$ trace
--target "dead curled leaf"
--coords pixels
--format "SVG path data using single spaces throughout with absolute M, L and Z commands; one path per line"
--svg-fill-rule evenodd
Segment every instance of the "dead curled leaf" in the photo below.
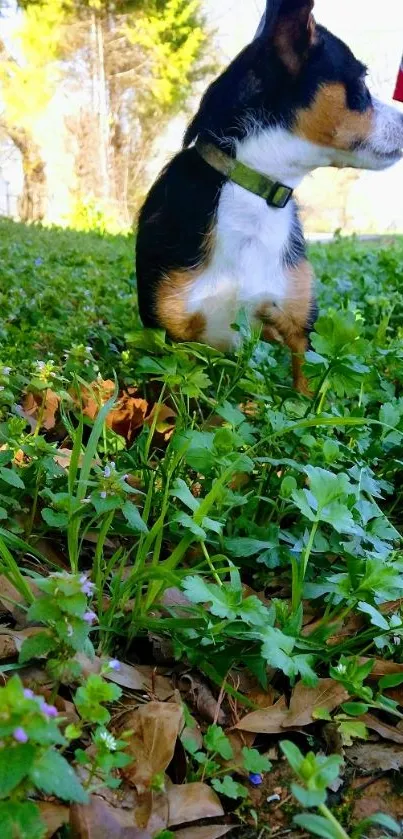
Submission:
M 155 775 L 166 771 L 173 757 L 177 739 L 183 726 L 183 711 L 181 706 L 173 702 L 161 702 L 153 701 L 132 712 L 125 714 L 121 719 L 119 725 L 119 731 L 130 730 L 131 734 L 128 744 L 128 753 L 133 756 L 133 763 L 123 769 L 122 773 L 126 780 L 134 786 L 140 792 L 148 790 Z
M 167 828 L 169 811 L 168 802 L 168 798 L 166 792 L 159 792 L 149 789 L 144 792 L 138 794 L 134 789 L 134 799 L 135 803 L 134 810 L 134 822 L 137 827 L 145 830 L 154 837 L 163 830 Z
M 396 727 L 384 723 L 376 717 L 370 714 L 365 714 L 358 718 L 358 720 L 366 725 L 369 729 L 374 731 L 382 737 L 383 739 L 391 741 L 398 744 L 403 744 L 403 732 Z
M 403 673 L 403 664 L 388 660 L 378 659 L 370 659 L 366 657 L 359 657 L 359 664 L 364 664 L 371 660 L 373 663 L 373 668 L 368 677 L 369 680 L 375 680 L 386 675 L 397 674 Z
M 59 829 L 69 821 L 69 808 L 66 806 L 59 803 L 40 801 L 36 803 L 39 808 L 41 819 L 47 829 L 43 839 L 51 839 Z
M 240 730 L 250 732 L 272 734 L 284 732 L 284 729 L 305 727 L 315 722 L 315 710 L 324 709 L 330 712 L 348 699 L 349 695 L 342 686 L 331 679 L 321 679 L 314 688 L 305 687 L 301 681 L 296 686 L 292 695 L 289 708 L 287 708 L 285 697 L 281 697 L 273 706 L 253 712 L 245 716 L 235 727 Z
M 403 749 L 396 745 L 383 743 L 356 743 L 352 747 L 345 749 L 345 756 L 356 767 L 367 773 L 393 770 L 398 771 L 403 768 Z
M 219 799 L 213 789 L 206 784 L 199 782 L 195 782 L 182 785 L 171 785 L 168 790 L 168 800 L 169 812 L 168 825 L 169 827 L 206 818 L 220 817 L 224 815 L 224 811 Z
M 233 829 L 233 825 L 209 825 L 207 826 L 191 826 L 178 831 L 175 834 L 175 839 L 218 839 L 228 833 Z
M 315 718 L 315 711 L 321 709 L 331 712 L 348 700 L 349 694 L 341 684 L 336 682 L 332 679 L 320 679 L 315 687 L 311 688 L 304 686 L 301 681 L 297 684 L 292 694 L 288 714 L 282 725 L 282 728 L 295 727 L 303 727 L 312 723 Z
M 224 725 L 226 721 L 226 716 L 222 709 L 218 707 L 218 703 L 206 682 L 197 674 L 192 673 L 183 675 L 180 679 L 178 686 L 182 695 L 185 695 L 187 702 L 206 720 L 210 722 L 216 721 L 220 725 Z
M 151 428 L 156 421 L 155 429 L 157 433 L 163 435 L 164 441 L 168 441 L 172 435 L 175 426 L 176 414 L 169 406 L 159 403 L 155 403 L 151 412 L 145 421 Z
M 70 809 L 70 820 L 69 824 L 71 839 L 152 839 L 151 834 L 134 826 L 133 821 L 133 813 L 127 810 L 114 808 L 98 796 L 92 795 L 89 805 L 72 805 Z
M 15 656 L 21 649 L 22 645 L 27 638 L 44 631 L 42 627 L 28 627 L 21 631 L 0 627 L 0 661 Z
M 49 388 L 45 392 L 33 393 L 29 390 L 22 399 L 21 414 L 29 423 L 33 429 L 36 427 L 39 417 L 41 417 L 41 427 L 47 430 L 54 429 L 56 422 L 56 415 L 59 408 L 60 400 L 59 396 Z
M 25 599 L 18 590 L 2 573 L 0 576 L 0 602 L 4 609 L 11 614 L 19 627 L 25 627 L 27 622 L 26 617 L 26 603 Z M 39 595 L 39 590 L 31 578 L 25 578 L 27 584 L 35 596 Z

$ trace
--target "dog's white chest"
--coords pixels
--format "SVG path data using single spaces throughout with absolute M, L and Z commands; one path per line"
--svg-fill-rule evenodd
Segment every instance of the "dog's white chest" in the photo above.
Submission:
M 235 347 L 238 334 L 230 328 L 240 309 L 245 307 L 251 315 L 264 302 L 274 301 L 280 307 L 287 294 L 287 278 L 283 263 L 283 256 L 289 237 L 292 224 L 292 205 L 280 210 L 268 207 L 265 201 L 233 183 L 227 183 L 221 193 L 218 210 L 213 251 L 208 265 L 195 281 L 189 293 L 187 307 L 189 313 L 201 312 L 206 320 L 205 342 L 223 349 Z

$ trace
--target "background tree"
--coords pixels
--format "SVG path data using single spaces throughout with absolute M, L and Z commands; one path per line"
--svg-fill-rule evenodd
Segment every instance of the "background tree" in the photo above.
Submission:
M 89 198 L 99 199 L 104 207 L 112 208 L 121 221 L 129 223 L 144 190 L 148 165 L 156 143 L 171 118 L 185 107 L 197 81 L 213 69 L 214 62 L 209 51 L 209 39 L 200 0 L 19 0 L 23 16 L 24 52 L 24 68 L 3 48 L 0 73 L 3 80 L 2 99 L 6 103 L 5 118 L 10 131 L 12 125 L 27 132 L 32 125 L 32 109 L 37 115 L 49 102 L 54 84 L 62 85 L 76 105 L 74 114 L 67 117 L 66 124 L 76 161 L 76 205 Z M 34 94 L 29 118 L 20 108 L 17 120 L 10 118 L 16 99 L 24 99 L 24 83 Z M 30 175 L 29 187 L 32 193 L 33 172 L 42 168 L 27 163 Z M 23 72 L 24 82 L 15 81 L 17 72 Z M 33 140 L 31 135 L 30 150 L 32 158 Z M 45 166 L 39 176 L 44 178 Z
M 48 13 L 45 18 L 34 4 L 24 13 L 15 34 L 15 39 L 18 50 L 18 60 L 4 40 L 0 38 L 0 92 L 2 107 L 0 111 L 0 132 L 11 140 L 21 154 L 23 173 L 23 189 L 20 201 L 20 215 L 23 221 L 37 221 L 44 217 L 46 210 L 46 165 L 38 142 L 35 136 L 35 124 L 47 107 L 55 90 L 58 78 L 57 69 L 58 47 L 63 19 L 59 2 L 49 3 Z M 3 1 L 3 10 L 6 5 Z

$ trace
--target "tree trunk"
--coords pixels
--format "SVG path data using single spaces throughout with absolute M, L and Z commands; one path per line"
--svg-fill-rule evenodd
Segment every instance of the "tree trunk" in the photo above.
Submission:
M 97 109 L 99 121 L 100 140 L 99 145 L 100 168 L 101 172 L 103 198 L 108 199 L 110 195 L 109 170 L 109 148 L 110 144 L 109 129 L 109 119 L 108 92 L 105 68 L 105 52 L 103 22 L 102 16 L 93 9 L 92 16 L 92 22 L 91 26 L 92 30 L 93 56 L 93 88 L 95 95 L 94 97 L 97 102 Z
M 23 191 L 19 201 L 19 214 L 22 222 L 33 222 L 42 221 L 46 213 L 47 184 L 45 163 L 42 158 L 40 148 L 26 129 L 5 124 L 4 130 L 21 153 L 23 170 Z

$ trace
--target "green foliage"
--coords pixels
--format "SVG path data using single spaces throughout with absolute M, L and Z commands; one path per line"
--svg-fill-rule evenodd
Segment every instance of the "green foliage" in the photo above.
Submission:
M 102 706 L 105 703 L 110 703 L 120 698 L 122 691 L 117 685 L 108 683 L 99 675 L 95 674 L 91 674 L 84 685 L 78 688 L 74 700 L 77 709 L 83 721 L 105 725 L 110 721 L 110 714 L 108 710 Z
M 64 572 L 58 572 L 41 579 L 37 577 L 36 584 L 42 594 L 29 608 L 27 616 L 29 620 L 47 625 L 47 630 L 27 638 L 22 645 L 19 659 L 22 664 L 33 658 L 46 657 L 48 670 L 60 681 L 68 681 L 78 675 L 80 668 L 75 658 L 77 652 L 84 652 L 92 657 L 94 653 L 89 636 L 92 624 L 97 616 L 89 608 L 88 599 L 92 594 L 94 586 L 85 575 L 70 575 Z
M 44 830 L 37 805 L 27 799 L 33 790 L 56 796 L 62 800 L 81 803 L 87 803 L 87 796 L 73 769 L 56 748 L 67 745 L 67 741 L 60 731 L 60 721 L 56 707 L 47 704 L 43 698 L 24 688 L 18 676 L 13 676 L 0 690 L 0 812 L 3 835 L 10 839 L 17 835 L 25 836 L 29 839 L 41 839 L 44 834 Z
M 295 824 L 314 835 L 327 839 L 350 839 L 344 829 L 326 805 L 327 789 L 338 777 L 342 761 L 341 757 L 334 755 L 328 758 L 324 756 L 316 756 L 310 751 L 305 757 L 296 745 L 289 741 L 283 741 L 280 746 L 289 764 L 303 785 L 293 784 L 291 788 L 294 796 L 303 807 L 310 808 L 319 808 L 321 816 L 311 813 L 298 814 L 294 819 Z M 377 814 L 360 822 L 355 828 L 352 834 L 353 839 L 363 836 L 367 829 L 375 825 L 381 826 L 395 834 L 401 834 L 400 826 L 391 817 L 381 814 Z
M 3 318 L 0 333 L 0 567 L 27 602 L 28 619 L 42 623 L 39 633 L 24 641 L 20 660 L 45 659 L 52 675 L 74 684 L 79 725 L 66 727 L 65 741 L 80 740 L 83 730 L 91 733 L 91 751 L 75 748 L 88 791 L 118 782 L 118 770 L 127 760 L 124 737 L 117 744 L 105 727 L 121 691 L 96 674 L 81 684 L 76 652 L 90 652 L 91 621 L 101 656 L 152 633 L 169 637 L 175 658 L 201 670 L 209 680 L 248 706 L 228 673 L 248 668 L 264 687 L 270 679 L 285 693 L 300 679 L 313 686 L 320 675 L 341 683 L 350 696 L 337 712 L 317 711 L 316 720 L 333 720 L 345 745 L 369 736 L 361 717 L 368 710 L 401 720 L 401 709 L 386 693 L 400 681 L 387 676 L 376 685 L 370 675 L 375 655 L 401 664 L 403 657 L 401 517 L 403 510 L 401 447 L 403 428 L 403 364 L 401 318 L 402 246 L 371 248 L 344 242 L 315 250 L 325 320 L 313 336 L 314 358 L 308 354 L 307 370 L 314 390 L 312 402 L 293 392 L 289 358 L 284 348 L 261 343 L 240 314 L 236 324 L 246 340 L 240 352 L 232 357 L 198 344 L 174 345 L 160 332 L 138 330 L 130 239 L 29 228 L 0 221 L 0 250 L 4 279 L 1 296 Z M 258 750 L 244 749 L 238 757 L 220 726 L 210 726 L 201 746 L 186 741 L 188 780 L 204 780 L 243 808 L 249 783 L 258 783 L 271 764 Z M 327 785 L 338 772 L 335 760 L 289 753 L 299 775 L 296 792 L 303 807 L 320 809 L 296 818 L 316 835 L 344 837 L 325 810 Z M 145 409 L 146 421 L 127 437 L 112 431 L 105 419 L 128 389 Z M 70 564 L 73 574 L 52 573 L 44 579 L 32 571 L 35 556 L 42 570 L 49 561 L 39 551 L 42 539 L 51 540 Z M 39 763 L 38 786 L 58 796 L 46 760 Z M 48 390 L 59 400 L 52 429 L 43 429 Z M 350 615 L 359 620 L 357 632 L 339 639 L 338 628 Z M 313 599 L 317 620 L 306 634 L 305 600 Z M 4 816 L 5 825 L 33 818 L 31 808 Z M 37 425 L 28 421 L 23 392 L 35 399 Z M 7 774 L 8 783 L 26 784 L 18 763 Z M 83 393 L 93 399 L 95 418 L 82 414 Z M 33 598 L 27 574 L 40 586 L 40 596 Z M 68 447 L 67 466 L 59 463 L 59 446 Z M 105 379 L 111 380 L 107 395 L 101 388 Z M 88 580 L 77 569 L 89 568 Z M 332 311 L 335 301 L 344 315 Z

